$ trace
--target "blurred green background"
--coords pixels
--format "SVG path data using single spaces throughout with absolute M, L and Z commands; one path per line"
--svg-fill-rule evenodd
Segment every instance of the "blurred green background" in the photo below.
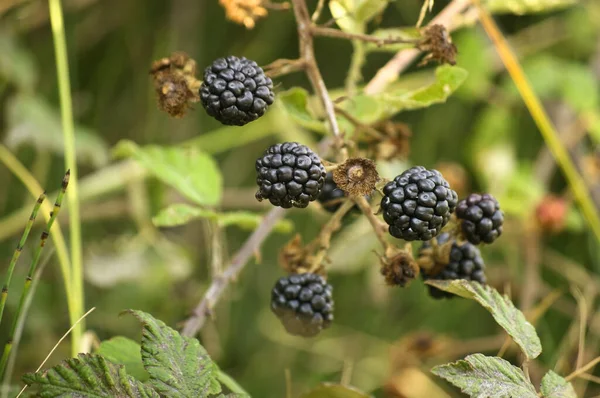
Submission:
M 199 73 L 216 58 L 232 54 L 253 59 L 263 66 L 281 58 L 297 58 L 297 33 L 292 11 L 271 10 L 251 31 L 226 19 L 224 10 L 215 0 L 65 0 L 64 9 L 75 117 L 82 200 L 86 308 L 98 307 L 86 321 L 93 342 L 121 334 L 138 340 L 140 327 L 129 317 L 118 317 L 121 310 L 133 307 L 150 313 L 174 327 L 184 320 L 210 283 L 211 258 L 221 258 L 224 265 L 250 232 L 233 226 L 222 230 L 200 219 L 181 227 L 154 229 L 149 219 L 169 204 L 186 200 L 157 179 L 139 179 L 134 163 L 113 158 L 111 150 L 123 138 L 141 145 L 176 145 L 188 141 L 215 156 L 223 176 L 223 209 L 265 212 L 269 206 L 254 201 L 254 161 L 269 144 L 284 140 L 317 141 L 321 136 L 288 124 L 284 107 L 274 107 L 265 118 L 241 128 L 223 128 L 198 105 L 180 120 L 158 110 L 149 69 L 152 61 L 183 50 L 197 61 Z M 566 374 L 573 370 L 578 351 L 580 314 L 572 291 L 583 292 L 587 323 L 583 362 L 599 355 L 600 319 L 596 312 L 600 282 L 600 245 L 573 204 L 569 190 L 485 32 L 475 23 L 452 34 L 459 52 L 457 65 L 470 72 L 465 82 L 445 103 L 396 115 L 393 120 L 406 123 L 413 132 L 409 157 L 380 164 L 381 175 L 391 179 L 410 163 L 439 168 L 465 187 L 461 192 L 490 191 L 498 197 L 508 215 L 505 234 L 494 246 L 482 248 L 491 285 L 510 294 L 519 308 L 540 312 L 536 324 L 545 351 L 531 366 L 532 379 L 537 382 L 548 368 Z M 310 210 L 288 212 L 294 230 L 273 234 L 262 247 L 260 262 L 252 261 L 215 309 L 215 319 L 207 323 L 198 337 L 218 364 L 255 397 L 285 397 L 285 369 L 289 369 L 295 396 L 324 381 L 345 381 L 378 397 L 432 398 L 461 395 L 426 372 L 430 367 L 477 351 L 495 355 L 505 341 L 500 329 L 483 309 L 463 299 L 434 301 L 419 280 L 406 289 L 385 287 L 373 249 L 380 250 L 366 222 L 361 217 L 348 217 L 333 243 L 329 279 L 335 289 L 335 325 L 312 341 L 288 336 L 269 310 L 270 289 L 283 272 L 277 263 L 278 250 L 298 232 L 309 242 L 328 218 L 325 212 L 312 205 Z M 496 14 L 496 20 L 512 45 L 582 175 L 597 208 L 600 203 L 600 1 L 583 1 L 560 9 L 526 15 Z M 65 170 L 53 44 L 46 1 L 6 0 L 0 3 L 0 139 L 50 193 L 55 191 Z M 13 382 L 25 372 L 34 370 L 69 326 L 65 296 L 57 261 L 51 249 L 42 257 L 47 266 L 36 292 L 18 354 Z M 0 181 L 0 263 L 8 264 L 34 200 L 19 180 L 2 165 Z M 329 89 L 343 88 L 352 52 L 352 44 L 334 39 L 316 39 L 316 56 Z M 369 29 L 414 26 L 423 2 L 416 0 L 391 1 L 385 12 L 369 23 Z M 362 73 L 366 83 L 393 54 L 383 51 L 368 54 Z M 277 93 L 298 85 L 311 90 L 304 74 L 297 73 L 275 79 Z M 37 239 L 30 239 L 14 278 L 17 292 Z M 600 394 L 598 385 L 580 379 L 575 385 L 586 398 Z M 65 342 L 49 361 L 54 364 L 70 354 Z M 18 293 L 9 297 L 8 316 L 15 311 Z M 560 208 L 548 210 L 549 194 L 555 195 Z M 59 220 L 68 233 L 68 205 Z M 432 14 L 439 12 L 449 1 L 437 0 Z M 402 76 L 422 76 L 414 65 Z M 514 345 L 504 357 L 519 361 Z M 8 325 L 1 326 L 0 341 L 6 339 Z M 545 301 L 556 288 L 561 297 Z M 36 224 L 33 237 L 39 236 L 42 224 Z M 321 21 L 331 18 L 327 10 Z

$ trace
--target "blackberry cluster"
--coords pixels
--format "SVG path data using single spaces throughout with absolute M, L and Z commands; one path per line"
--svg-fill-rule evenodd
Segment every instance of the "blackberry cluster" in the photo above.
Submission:
M 390 182 L 383 188 L 384 196 L 381 202 L 384 220 L 389 224 L 389 233 L 396 238 L 408 241 L 431 239 L 439 234 L 441 230 L 447 223 L 457 204 L 457 193 L 450 188 L 448 183 L 436 169 L 428 170 L 421 166 L 415 166 L 405 171 Z
M 423 279 L 426 280 L 430 279 L 435 280 L 449 280 L 462 279 L 476 281 L 483 284 L 486 283 L 486 278 L 484 273 L 485 265 L 478 248 L 472 244 L 467 242 L 459 245 L 455 240 L 451 248 L 448 263 L 443 265 L 442 271 L 434 275 L 429 275 L 425 272 L 422 272 Z M 428 286 L 430 295 L 434 298 L 438 299 L 445 298 L 450 298 L 455 295 L 442 291 L 432 286 Z M 442 233 L 437 238 L 437 244 L 442 245 L 448 241 L 451 236 L 447 233 Z M 432 247 L 431 242 L 424 242 L 419 251 L 419 256 L 424 256 L 424 250 Z
M 501 235 L 504 218 L 503 213 L 497 200 L 491 194 L 470 194 L 467 198 L 460 201 L 457 206 L 456 211 L 456 216 L 461 222 L 461 228 L 466 239 L 473 244 L 488 243 L 492 243 Z
M 272 81 L 256 63 L 243 57 L 227 56 L 229 57 L 217 59 L 205 69 L 203 82 L 200 88 L 200 98 L 203 106 L 209 115 L 226 125 L 233 125 L 242 126 L 261 117 L 274 100 L 273 85 Z
M 255 196 L 259 200 L 268 199 L 273 205 L 288 208 L 294 207 L 301 208 L 307 207 L 310 202 L 316 200 L 321 192 L 326 176 L 326 172 L 319 157 L 306 146 L 293 142 L 287 142 L 274 145 L 268 148 L 262 157 L 257 160 L 255 166 L 258 175 L 256 181 L 259 188 Z
M 333 319 L 333 308 L 332 287 L 321 276 L 311 273 L 289 275 L 279 279 L 272 290 L 271 303 L 271 309 L 281 321 L 288 333 L 305 337 L 314 337 L 323 329 L 329 327 Z

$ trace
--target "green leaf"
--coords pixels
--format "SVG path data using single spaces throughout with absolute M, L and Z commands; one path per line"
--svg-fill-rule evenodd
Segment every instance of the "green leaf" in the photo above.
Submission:
M 145 368 L 150 375 L 149 383 L 161 394 L 173 398 L 198 398 L 221 392 L 221 387 L 217 379 L 218 368 L 212 361 L 205 350 L 196 339 L 182 336 L 176 331 L 170 328 L 161 321 L 144 312 L 133 310 L 128 310 L 143 324 L 142 339 L 142 359 Z
M 13 149 L 25 144 L 33 145 L 38 151 L 50 151 L 60 155 L 64 155 L 64 140 L 59 110 L 54 108 L 42 98 L 24 94 L 12 96 L 7 105 L 7 122 L 8 130 L 4 141 L 8 147 Z M 90 129 L 75 125 L 76 151 L 78 163 L 98 168 L 107 164 L 109 160 L 108 145 Z
M 511 13 L 519 15 L 552 11 L 560 8 L 564 8 L 577 3 L 577 0 L 486 0 L 487 9 L 494 13 Z
M 390 117 L 401 111 L 418 109 L 428 107 L 432 105 L 445 102 L 450 95 L 455 92 L 465 80 L 468 74 L 466 70 L 455 66 L 443 65 L 436 68 L 434 81 L 425 86 L 414 87 L 410 87 L 414 82 L 405 86 L 401 84 L 395 84 L 390 87 L 383 93 L 375 97 L 385 106 L 385 117 Z
M 128 140 L 121 140 L 113 150 L 116 157 L 130 157 L 135 159 L 158 179 L 174 188 L 189 199 L 200 205 L 214 206 L 220 202 L 222 191 L 222 177 L 217 165 L 211 156 L 193 147 L 186 148 L 180 147 L 163 147 L 151 145 L 141 148 L 133 142 Z
M 550 370 L 543 378 L 541 384 L 541 391 L 544 398 L 577 398 L 577 395 L 571 383 L 567 381 L 562 377 Z
M 182 225 L 186 224 L 196 219 L 209 219 L 217 222 L 221 227 L 225 227 L 233 225 L 248 230 L 254 230 L 262 221 L 264 215 L 245 211 L 238 211 L 221 213 L 181 203 L 178 203 L 161 210 L 152 220 L 155 226 L 164 227 L 168 227 Z M 273 230 L 282 233 L 288 233 L 292 231 L 294 225 L 288 220 L 279 220 Z
M 521 370 L 502 358 L 485 356 L 481 354 L 474 354 L 454 363 L 438 366 L 432 369 L 432 373 L 446 380 L 460 389 L 471 397 L 480 398 L 538 398 L 534 387 Z
M 355 10 L 354 14 L 355 20 L 364 25 L 383 12 L 387 6 L 390 0 L 355 0 L 355 3 L 358 3 Z
M 417 40 L 421 38 L 419 31 L 413 27 L 407 27 L 405 28 L 385 28 L 376 30 L 369 35 L 385 40 L 390 39 Z M 396 43 L 379 46 L 375 43 L 367 42 L 365 46 L 366 51 L 374 53 L 375 52 L 395 53 L 401 50 L 414 47 L 414 43 Z
M 44 397 L 60 397 L 97 398 L 102 397 L 159 398 L 158 393 L 148 386 L 126 374 L 124 366 L 113 364 L 99 355 L 79 354 L 77 358 L 71 358 L 64 361 L 60 364 L 42 373 L 28 373 L 23 376 L 24 382 L 33 387 L 39 388 L 40 393 L 35 396 Z
M 341 30 L 351 33 L 363 33 L 365 28 L 363 23 L 360 22 L 355 18 L 356 4 L 359 0 L 329 0 L 329 9 L 334 20 Z
M 352 387 L 337 384 L 325 383 L 305 394 L 300 397 L 303 398 L 370 398 L 371 396 L 356 389 Z
M 141 356 L 141 349 L 140 344 L 132 340 L 122 336 L 117 336 L 108 340 L 102 341 L 98 350 L 97 353 L 105 358 L 109 361 L 116 364 L 124 365 L 128 374 L 143 382 L 149 379 L 149 373 L 144 369 Z
M 516 308 L 508 296 L 503 296 L 492 287 L 475 282 L 463 280 L 443 281 L 439 280 L 428 280 L 426 283 L 439 289 L 476 301 L 491 313 L 497 323 L 509 334 L 522 350 L 528 359 L 533 359 L 540 355 L 542 349 L 540 340 L 533 326 L 526 319 L 523 313 Z
M 323 133 L 327 133 L 327 129 L 324 123 L 316 118 L 308 109 L 308 93 L 305 89 L 298 87 L 294 87 L 278 94 L 278 103 L 282 104 L 284 109 L 292 120 L 302 127 L 311 130 Z
M 33 54 L 27 51 L 25 46 L 20 45 L 17 40 L 15 33 L 5 28 L 0 30 L 0 54 L 3 54 L 0 58 L 0 77 L 5 80 L 13 84 L 21 90 L 33 92 L 38 75 L 37 68 L 34 59 Z

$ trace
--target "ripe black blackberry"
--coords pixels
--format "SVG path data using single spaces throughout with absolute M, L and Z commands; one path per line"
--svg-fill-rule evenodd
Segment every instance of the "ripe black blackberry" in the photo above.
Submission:
M 446 264 L 437 264 L 433 269 L 438 270 L 442 266 L 441 270 L 434 275 L 430 275 L 423 269 L 420 271 L 424 280 L 451 280 L 462 279 L 474 281 L 484 284 L 486 283 L 486 277 L 484 273 L 485 265 L 478 248 L 472 244 L 467 242 L 458 244 L 455 240 L 452 244 L 449 255 L 449 262 Z M 432 286 L 428 286 L 430 296 L 437 299 L 446 298 L 452 298 L 454 295 L 436 288 Z M 427 250 L 432 248 L 431 242 L 424 242 L 422 246 L 419 250 L 419 257 L 432 254 Z M 438 245 L 442 245 L 448 242 L 450 235 L 447 233 L 442 233 L 436 238 Z M 434 254 L 434 261 L 440 261 L 436 259 Z
M 456 216 L 461 222 L 461 228 L 466 239 L 472 244 L 487 243 L 491 243 L 497 239 L 502 233 L 504 217 L 497 200 L 491 194 L 477 194 L 475 193 L 460 201 L 457 206 L 456 211 Z
M 449 219 L 457 204 L 457 193 L 450 188 L 448 183 L 436 169 L 428 170 L 421 166 L 415 166 L 405 171 L 385 186 L 383 190 L 384 196 L 381 202 L 383 217 L 389 226 L 389 233 L 396 238 L 408 241 L 419 240 L 428 240 L 438 235 Z
M 202 104 L 208 114 L 226 125 L 233 125 L 242 126 L 261 117 L 274 100 L 273 85 L 272 81 L 256 63 L 243 57 L 230 56 L 216 60 L 204 70 L 204 79 L 199 91 Z
M 289 275 L 279 279 L 272 290 L 271 303 L 271 309 L 281 321 L 288 333 L 305 337 L 312 337 L 316 335 L 323 329 L 329 327 L 333 319 L 333 308 L 332 287 L 321 276 L 311 273 Z
M 255 165 L 257 173 L 256 181 L 259 188 L 255 196 L 259 200 L 268 199 L 273 205 L 288 208 L 294 207 L 303 208 L 307 207 L 310 202 L 316 200 L 321 192 L 326 176 L 326 172 L 319 157 L 306 146 L 293 142 L 288 142 L 273 145 L 267 149 L 262 157 L 257 160 Z

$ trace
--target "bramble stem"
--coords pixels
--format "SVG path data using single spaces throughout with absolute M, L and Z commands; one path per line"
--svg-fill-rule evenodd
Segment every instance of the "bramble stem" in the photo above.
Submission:
M 321 102 L 326 114 L 330 129 L 334 137 L 336 149 L 339 150 L 338 159 L 340 162 L 346 160 L 348 156 L 347 148 L 345 147 L 344 140 L 339 128 L 335 114 L 334 105 L 330 98 L 319 69 L 315 59 L 313 39 L 313 26 L 306 4 L 304 0 L 292 0 L 294 12 L 296 19 L 299 38 L 300 55 L 305 64 L 305 70 L 313 88 Z
M 277 207 L 271 210 L 265 217 L 261 223 L 250 236 L 232 259 L 230 265 L 224 270 L 222 274 L 213 276 L 211 284 L 200 303 L 196 306 L 191 315 L 184 323 L 181 334 L 190 337 L 195 336 L 203 325 L 207 317 L 210 313 L 213 307 L 219 300 L 225 289 L 232 280 L 235 279 L 250 259 L 257 251 L 272 229 L 279 219 L 283 217 L 285 209 Z
M 337 29 L 313 25 L 311 28 L 311 32 L 316 36 L 320 36 L 350 40 L 357 40 L 363 42 L 368 42 L 373 43 L 379 47 L 384 45 L 404 43 L 409 44 L 415 44 L 419 43 L 419 39 L 407 39 L 396 37 L 382 38 L 375 36 L 357 33 L 350 33 Z
M 318 248 L 316 253 L 312 260 L 309 272 L 315 272 L 322 263 L 325 258 L 328 248 L 329 250 L 332 235 L 341 227 L 341 220 L 352 208 L 355 204 L 350 200 L 345 200 L 322 228 L 320 233 L 314 241 Z
M 5 282 L 2 288 L 0 299 L 0 324 L 1 324 L 5 307 L 14 270 L 26 241 L 42 204 L 46 197 L 46 193 L 44 192 L 39 197 L 29 218 L 22 236 L 14 252 L 8 268 Z
M 55 52 L 60 103 L 64 142 L 65 164 L 72 174 L 71 188 L 68 193 L 70 222 L 71 252 L 71 289 L 75 296 L 74 304 L 76 307 L 70 313 L 70 320 L 72 324 L 83 314 L 84 303 L 83 284 L 81 226 L 76 151 L 74 125 L 68 59 L 61 0 L 49 0 L 49 9 Z M 73 331 L 72 336 L 71 352 L 73 356 L 77 355 L 84 328 L 84 322 L 80 322 Z

